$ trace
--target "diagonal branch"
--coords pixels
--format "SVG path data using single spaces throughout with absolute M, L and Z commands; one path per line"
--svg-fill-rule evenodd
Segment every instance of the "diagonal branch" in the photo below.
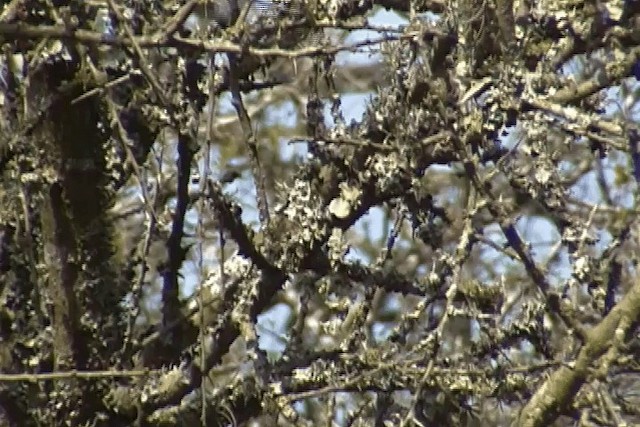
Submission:
M 270 263 L 264 255 L 258 251 L 240 218 L 240 208 L 232 206 L 230 202 L 226 200 L 224 195 L 218 185 L 212 181 L 208 181 L 208 190 L 210 199 L 216 212 L 219 217 L 222 227 L 228 231 L 233 239 L 237 243 L 239 250 L 239 254 L 250 259 L 257 268 L 267 275 L 283 276 L 285 274 Z
M 636 277 L 636 282 L 623 298 L 599 324 L 587 332 L 586 340 L 575 361 L 568 366 L 562 366 L 545 381 L 524 408 L 521 413 L 517 425 L 525 427 L 540 427 L 550 425 L 567 407 L 585 382 L 593 365 L 614 345 L 620 346 L 640 319 L 640 279 Z

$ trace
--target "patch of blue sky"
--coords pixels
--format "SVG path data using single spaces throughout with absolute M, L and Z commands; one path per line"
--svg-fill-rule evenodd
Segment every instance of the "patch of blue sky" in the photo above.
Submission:
M 227 115 L 236 114 L 232 102 L 232 97 L 231 93 L 227 91 L 219 95 L 218 101 L 217 112 L 218 115 Z M 242 97 L 246 108 L 247 102 L 245 97 Z M 209 107 L 205 107 L 205 113 L 206 115 Z
M 371 98 L 371 94 L 365 93 L 346 93 L 341 95 L 340 94 L 341 108 L 341 112 L 346 123 L 349 123 L 353 120 L 358 121 L 362 120 L 364 113 L 365 113 L 367 104 Z M 331 127 L 335 126 L 333 118 L 331 115 L 331 102 L 325 102 L 324 107 L 325 124 Z
M 402 302 L 398 294 L 388 294 L 384 300 L 382 306 L 381 311 L 386 312 L 396 312 L 402 308 Z
M 372 257 L 371 257 L 366 253 L 362 250 L 357 247 L 351 247 L 344 257 L 345 261 L 350 262 L 367 264 L 373 261 Z
M 509 269 L 513 267 L 514 263 L 503 253 L 488 245 L 482 245 L 483 256 L 486 262 L 491 264 L 496 274 L 506 274 Z M 492 241 L 496 246 L 502 246 L 506 243 L 506 239 L 499 225 L 494 223 L 495 224 L 490 224 L 484 228 L 484 237 L 488 240 Z
M 372 338 L 377 342 L 383 342 L 390 336 L 398 322 L 394 321 L 388 321 L 384 322 L 374 322 L 371 327 Z M 396 313 L 403 309 L 403 303 L 400 296 L 396 294 L 388 294 L 384 299 L 380 311 L 381 315 Z
M 293 162 L 302 163 L 306 156 L 308 151 L 306 143 L 303 141 L 293 141 L 288 138 L 279 138 L 278 143 L 280 158 L 285 162 Z
M 613 241 L 613 237 L 611 233 L 606 229 L 596 229 L 593 234 L 596 239 L 596 242 L 594 246 L 595 252 L 594 256 L 598 257 L 602 255 L 603 253 Z
M 585 203 L 593 204 L 602 203 L 602 197 L 597 184 L 597 171 L 591 170 L 580 177 L 570 189 L 570 195 L 575 198 Z M 605 173 L 605 179 L 606 177 L 606 171 Z
M 371 327 L 371 333 L 373 338 L 375 342 L 379 343 L 383 342 L 388 339 L 391 335 L 396 324 L 396 322 L 374 322 Z
M 336 55 L 336 61 L 339 65 L 350 64 L 365 64 L 373 61 L 380 61 L 381 57 L 377 52 L 379 49 L 379 45 L 374 45 L 369 48 L 365 47 L 356 52 L 341 52 Z M 384 26 L 394 29 L 398 29 L 402 26 L 408 23 L 407 19 L 395 12 L 386 10 L 381 8 L 374 13 L 368 20 L 368 23 L 373 26 Z M 370 30 L 358 30 L 352 32 L 345 38 L 344 43 L 348 45 L 362 42 L 366 40 L 379 40 L 384 34 L 378 31 Z
M 555 227 L 548 219 L 537 216 L 523 216 L 516 221 L 516 229 L 522 240 L 528 244 L 529 252 L 537 265 L 548 265 L 549 271 L 548 278 L 552 285 L 557 285 L 572 275 L 566 250 L 562 250 L 557 254 L 551 252 L 561 238 Z M 495 274 L 504 275 L 514 268 L 521 268 L 520 264 L 511 259 L 503 253 L 487 245 L 482 245 L 483 257 L 486 262 L 491 265 Z M 498 224 L 489 224 L 484 231 L 484 236 L 500 247 L 506 245 L 506 239 Z M 483 281 L 490 277 L 479 278 Z M 553 262 L 549 263 L 551 257 L 553 257 Z
M 277 354 L 281 354 L 286 348 L 288 337 L 287 325 L 289 319 L 293 314 L 291 308 L 286 304 L 278 303 L 267 310 L 258 316 L 258 339 L 259 347 L 265 351 Z
M 628 209 L 632 208 L 634 204 L 634 189 L 638 187 L 634 180 L 630 180 L 624 184 L 616 182 L 616 168 L 620 168 L 627 171 L 630 176 L 632 173 L 629 156 L 625 153 L 616 152 L 612 151 L 608 156 L 601 160 L 602 163 L 604 179 L 612 200 L 616 207 Z M 599 203 L 604 202 L 601 199 Z
M 334 392 L 335 406 L 333 422 L 339 426 L 346 425 L 349 416 L 357 410 L 358 406 L 353 398 L 351 393 L 347 392 Z
M 291 127 L 295 126 L 299 119 L 298 112 L 294 106 L 289 100 L 278 104 L 272 107 L 267 108 L 265 113 L 264 120 L 265 126 L 278 125 Z
M 384 237 L 388 236 L 391 228 L 384 225 L 384 208 L 376 206 L 369 209 L 369 211 L 359 218 L 352 227 L 353 232 L 362 236 L 367 236 L 367 238 L 374 242 L 379 241 Z M 345 258 L 347 261 L 356 262 L 367 264 L 373 261 L 370 256 L 363 251 L 356 247 L 351 247 Z
M 560 236 L 550 220 L 539 216 L 531 215 L 520 217 L 516 223 L 516 227 L 523 239 L 536 249 L 536 253 L 532 254 L 536 262 L 544 262 L 545 258 L 547 254 L 545 249 L 548 249 L 555 245 L 560 238 Z
M 538 266 L 554 266 L 552 274 L 546 275 L 552 285 L 557 285 L 571 276 L 571 270 L 568 257 L 555 258 L 558 262 L 554 262 L 553 265 L 549 265 L 551 258 L 555 256 L 553 249 L 557 244 L 561 237 L 558 233 L 556 228 L 548 219 L 537 216 L 526 216 L 519 219 L 516 224 L 516 228 L 524 241 L 529 244 L 529 253 Z

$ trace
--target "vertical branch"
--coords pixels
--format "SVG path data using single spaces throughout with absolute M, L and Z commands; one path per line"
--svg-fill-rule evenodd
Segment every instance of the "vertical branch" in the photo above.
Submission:
M 315 140 L 323 138 L 326 130 L 324 123 L 324 106 L 319 94 L 318 81 L 319 80 L 318 76 L 321 71 L 320 66 L 318 62 L 314 62 L 313 72 L 309 75 L 309 83 L 310 91 L 306 108 L 307 120 L 307 133 L 315 141 L 309 144 L 309 152 L 315 156 L 319 156 L 321 150 Z
M 207 352 L 205 334 L 206 334 L 205 315 L 205 304 L 204 297 L 205 291 L 204 258 L 206 233 L 204 226 L 204 216 L 207 205 L 206 200 L 204 196 L 207 190 L 207 183 L 210 178 L 211 172 L 210 164 L 211 160 L 211 147 L 214 141 L 214 122 L 217 103 L 217 88 L 216 79 L 217 75 L 213 54 L 209 59 L 209 108 L 207 122 L 207 140 L 204 155 L 202 171 L 200 179 L 200 195 L 198 219 L 197 225 L 198 245 L 198 267 L 200 278 L 197 300 L 199 312 L 199 323 L 200 369 L 203 371 L 206 363 Z M 208 377 L 203 374 L 200 383 L 201 410 L 200 417 L 200 421 L 203 426 L 207 426 L 207 393 L 206 389 Z M 220 248 L 222 253 L 220 264 L 221 271 L 224 271 L 224 245 Z M 222 228 L 220 232 L 222 235 Z
M 496 8 L 495 12 L 500 32 L 500 39 L 504 49 L 511 46 L 515 38 L 515 21 L 513 9 L 513 0 L 496 0 Z
M 79 358 L 79 352 L 80 348 L 78 336 L 80 326 L 79 313 L 79 304 L 76 296 L 75 287 L 78 276 L 78 267 L 76 263 L 77 253 L 75 245 L 76 237 L 71 226 L 63 197 L 63 189 L 59 183 L 53 183 L 50 188 L 43 218 L 43 230 L 47 240 L 45 244 L 45 255 L 48 259 L 51 271 L 50 292 L 53 303 L 52 318 L 54 338 L 53 342 L 54 352 L 54 370 L 62 370 L 81 367 L 83 363 Z
M 232 103 L 238 115 L 242 129 L 244 138 L 249 150 L 253 176 L 255 181 L 257 200 L 260 222 L 266 225 L 270 219 L 264 172 L 261 168 L 257 143 L 251 124 L 250 118 L 245 107 L 240 93 L 238 77 L 239 72 L 236 55 L 229 55 L 230 70 L 229 77 L 229 85 L 232 96 Z
M 633 176 L 636 181 L 640 186 L 640 135 L 637 128 L 636 130 L 635 128 L 628 131 L 628 138 L 633 170 Z
M 87 360 L 87 347 L 82 338 L 80 315 L 81 311 L 77 291 L 80 273 L 77 242 L 65 200 L 61 183 L 55 182 L 49 188 L 48 194 L 43 195 L 45 200 L 42 219 L 45 259 L 49 269 L 48 292 L 52 302 L 51 319 L 53 338 L 53 371 L 61 371 L 84 368 Z M 56 382 L 53 386 L 57 396 L 51 399 L 50 405 L 55 408 L 62 414 L 69 413 L 71 401 L 81 409 L 88 403 L 83 401 L 81 389 L 76 382 Z M 79 414 L 72 418 L 76 422 Z M 63 421 L 59 418 L 54 423 Z
M 198 239 L 198 267 L 200 279 L 199 291 L 197 299 L 199 314 L 199 321 L 200 369 L 204 369 L 206 361 L 205 318 L 204 285 L 205 280 L 204 273 L 204 256 L 205 248 L 204 244 L 206 236 L 204 228 L 204 222 L 203 217 L 205 210 L 205 197 L 201 196 L 199 206 L 197 231 Z M 206 188 L 206 183 L 211 172 L 209 167 L 210 163 L 211 137 L 209 138 L 205 150 L 203 169 L 200 185 L 200 194 L 204 195 Z M 206 395 L 207 375 L 202 375 L 200 386 L 201 400 L 201 408 L 200 421 L 203 426 L 207 427 L 207 418 L 206 414 L 207 404 Z M 214 97 L 210 97 L 210 110 L 213 110 Z M 212 92 L 213 83 L 210 82 L 211 87 L 210 92 Z M 214 74 L 210 73 L 212 80 Z M 210 113 L 210 120 L 211 118 L 213 113 Z M 214 61 L 211 58 L 210 63 Z
M 70 100 L 75 98 L 82 89 L 77 85 L 67 96 L 50 108 L 50 119 L 54 127 L 52 137 L 55 143 L 54 148 L 59 156 L 59 167 L 61 200 L 51 202 L 61 204 L 64 198 L 69 230 L 64 233 L 74 233 L 75 259 L 79 275 L 74 292 L 80 295 L 78 300 L 83 311 L 90 313 L 95 324 L 82 324 L 92 336 L 90 346 L 99 356 L 90 362 L 94 366 L 106 364 L 120 345 L 124 330 L 124 310 L 120 304 L 130 288 L 130 284 L 118 276 L 114 258 L 115 231 L 109 215 L 109 207 L 114 197 L 111 190 L 109 156 L 106 147 L 109 134 L 96 126 L 102 112 L 99 101 L 88 99 L 71 107 Z M 100 338 L 101 333 L 111 338 L 107 339 Z
M 182 240 L 184 233 L 185 216 L 189 203 L 188 186 L 189 182 L 191 165 L 195 153 L 190 146 L 190 138 L 180 133 L 178 140 L 177 183 L 177 195 L 176 206 L 170 235 L 167 242 L 168 262 L 162 273 L 163 280 L 162 297 L 162 314 L 164 326 L 170 325 L 179 318 L 180 312 L 178 273 L 185 256 L 185 250 L 182 246 Z

